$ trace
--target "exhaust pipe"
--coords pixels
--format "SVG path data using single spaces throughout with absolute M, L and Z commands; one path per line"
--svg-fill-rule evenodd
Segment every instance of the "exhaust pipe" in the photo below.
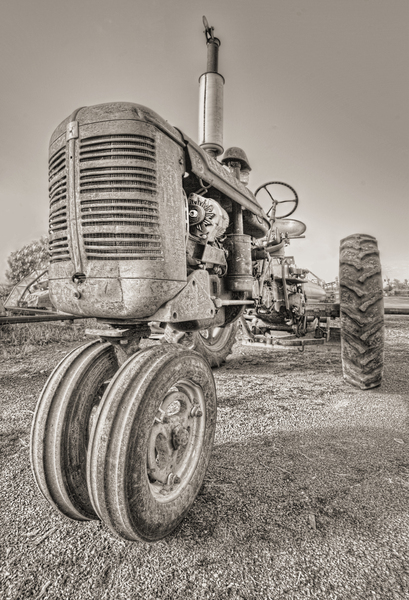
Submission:
M 213 32 L 214 28 L 209 26 L 206 17 L 202 17 L 205 30 L 207 49 L 207 70 L 199 79 L 199 145 L 208 153 L 215 158 L 223 153 L 223 93 L 224 79 L 222 75 L 218 73 L 218 56 L 219 48 L 221 43 L 219 39 L 214 37 Z

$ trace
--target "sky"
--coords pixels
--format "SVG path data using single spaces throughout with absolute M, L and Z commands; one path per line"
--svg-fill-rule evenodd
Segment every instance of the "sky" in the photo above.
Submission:
M 0 15 L 0 211 L 0 281 L 4 281 L 8 254 L 47 233 L 48 221 L 47 163 L 49 138 L 56 126 L 78 107 L 113 101 L 128 101 L 148 106 L 196 141 L 198 137 L 198 78 L 206 69 L 206 48 L 202 18 L 204 14 L 220 40 L 219 71 L 224 75 L 224 147 L 239 146 L 245 150 L 252 168 L 249 188 L 253 191 L 267 181 L 285 181 L 297 190 L 300 205 L 293 217 L 307 223 L 306 239 L 294 240 L 286 251 L 302 267 L 331 282 L 337 274 L 339 241 L 352 233 L 368 233 L 378 238 L 384 277 L 409 279 L 409 4 L 408 0 L 138 0 L 1 0 Z

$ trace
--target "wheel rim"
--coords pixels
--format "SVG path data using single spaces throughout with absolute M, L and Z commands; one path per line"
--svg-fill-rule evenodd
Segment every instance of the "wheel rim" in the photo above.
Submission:
M 199 334 L 207 346 L 214 346 L 218 344 L 223 337 L 224 332 L 225 334 L 225 329 L 220 327 L 214 327 L 207 329 L 199 331 Z
M 158 410 L 149 436 L 147 458 L 147 471 L 151 493 L 159 503 L 171 502 L 177 498 L 189 484 L 191 478 L 195 470 L 202 450 L 205 428 L 205 403 L 203 391 L 191 382 L 179 381 L 167 393 Z

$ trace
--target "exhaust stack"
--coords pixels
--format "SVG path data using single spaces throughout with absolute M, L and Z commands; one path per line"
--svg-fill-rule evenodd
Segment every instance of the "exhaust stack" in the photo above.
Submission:
M 223 153 L 223 93 L 224 79 L 222 75 L 218 73 L 218 54 L 221 41 L 213 35 L 214 28 L 209 26 L 206 17 L 203 17 L 207 47 L 207 72 L 201 75 L 199 82 L 200 87 L 199 92 L 199 145 L 207 152 L 215 158 Z

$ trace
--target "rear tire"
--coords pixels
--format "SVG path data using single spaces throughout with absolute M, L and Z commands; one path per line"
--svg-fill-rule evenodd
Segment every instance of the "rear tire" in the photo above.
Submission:
M 341 329 L 341 353 L 344 379 L 352 385 L 361 389 L 369 389 L 379 386 L 382 381 L 384 353 L 384 316 L 383 287 L 378 247 L 376 239 L 370 235 L 360 234 L 355 234 L 341 240 L 340 249 L 340 307 Z
M 223 327 L 215 327 L 204 330 L 198 331 L 192 333 L 192 348 L 206 358 L 211 367 L 218 367 L 225 362 L 227 357 L 232 353 L 232 348 L 236 340 L 236 336 L 238 327 L 238 320 Z

